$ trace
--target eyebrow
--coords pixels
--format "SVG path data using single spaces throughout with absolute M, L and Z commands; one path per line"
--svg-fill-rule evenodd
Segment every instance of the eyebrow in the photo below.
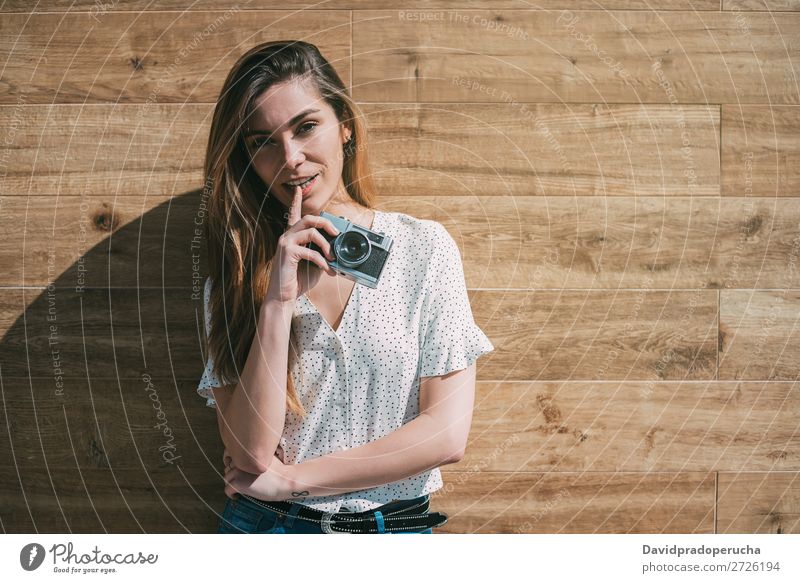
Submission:
M 299 121 L 306 116 L 313 113 L 319 112 L 321 110 L 317 109 L 309 108 L 300 113 L 292 118 L 288 123 L 289 126 L 295 125 Z M 255 135 L 268 135 L 273 133 L 267 130 L 249 130 L 244 133 L 245 138 Z

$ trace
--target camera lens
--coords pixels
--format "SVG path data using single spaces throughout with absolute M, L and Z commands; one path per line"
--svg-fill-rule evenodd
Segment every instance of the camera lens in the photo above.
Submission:
M 351 266 L 359 264 L 366 260 L 370 253 L 371 244 L 364 234 L 356 231 L 348 231 L 342 235 L 336 247 L 336 256 L 338 260 L 347 265 Z

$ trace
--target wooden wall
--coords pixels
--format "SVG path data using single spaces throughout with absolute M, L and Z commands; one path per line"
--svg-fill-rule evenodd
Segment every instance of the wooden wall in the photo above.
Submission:
M 194 392 L 204 364 L 200 288 L 206 272 L 205 249 L 196 245 L 195 227 L 203 221 L 202 161 L 213 104 L 225 75 L 237 56 L 258 42 L 296 37 L 317 44 L 347 82 L 369 118 L 381 209 L 442 221 L 460 244 L 475 318 L 497 350 L 480 360 L 473 431 L 465 460 L 442 469 L 447 486 L 433 497 L 435 507 L 451 515 L 444 532 L 800 533 L 799 316 L 800 302 L 800 2 L 793 0 L 666 0 L 655 12 L 646 0 L 463 0 L 407 1 L 404 10 L 381 0 L 333 0 L 307 11 L 309 3 L 223 0 L 43 0 L 32 14 L 29 2 L 11 0 L 1 6 L 0 161 L 1 200 L 0 279 L 1 523 L 5 532 L 213 532 L 224 501 L 215 413 Z

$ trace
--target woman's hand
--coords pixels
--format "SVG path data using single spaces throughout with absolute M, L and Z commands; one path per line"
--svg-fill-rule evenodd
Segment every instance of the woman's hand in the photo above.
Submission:
M 308 214 L 301 217 L 302 191 L 298 185 L 295 190 L 290 211 L 287 229 L 279 239 L 276 253 L 272 260 L 272 269 L 265 299 L 271 299 L 281 303 L 292 302 L 316 285 L 323 270 L 332 276 L 337 273 L 328 265 L 325 256 L 305 246 L 312 241 L 326 254 L 329 260 L 333 260 L 330 243 L 316 228 L 322 228 L 333 236 L 339 233 L 332 222 L 317 215 Z
M 276 452 L 266 472 L 259 475 L 242 471 L 234 466 L 232 460 L 226 463 L 225 472 L 225 494 L 232 499 L 236 498 L 237 493 L 244 494 L 267 501 L 272 500 L 276 501 L 288 499 L 293 497 L 291 471 L 292 466 L 283 464 Z

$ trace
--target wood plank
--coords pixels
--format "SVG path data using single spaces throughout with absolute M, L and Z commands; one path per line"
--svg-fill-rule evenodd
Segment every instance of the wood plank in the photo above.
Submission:
M 717 505 L 717 533 L 800 534 L 800 472 L 773 472 L 719 472 L 719 499 Z
M 22 376 L 110 378 L 127 377 L 137 378 L 146 373 L 153 377 L 200 378 L 206 361 L 201 354 L 201 337 L 203 324 L 202 285 L 201 280 L 197 288 L 167 289 L 88 289 L 76 293 L 74 285 L 44 289 L 0 289 L 0 358 L 4 376 Z
M 517 471 L 570 472 L 620 471 L 663 472 L 728 470 L 742 471 L 799 469 L 800 439 L 796 433 L 796 421 L 800 412 L 800 384 L 785 382 L 730 382 L 708 381 L 669 382 L 595 381 L 560 381 L 551 382 L 478 382 L 471 434 L 464 460 L 447 468 L 456 471 L 476 468 L 483 472 Z
M 735 12 L 656 12 L 648 11 L 566 11 L 556 12 L 488 11 L 479 13 L 477 21 L 461 12 L 437 21 L 408 22 L 389 11 L 355 11 L 353 17 L 353 65 L 354 93 L 358 100 L 377 102 L 500 102 L 507 101 L 647 103 L 757 103 L 800 104 L 800 91 L 795 83 L 786 81 L 800 76 L 800 46 L 776 42 L 776 38 L 796 38 L 800 32 L 800 15 L 792 13 L 777 19 L 770 13 L 749 13 L 747 34 L 743 34 Z M 488 30 L 500 23 L 511 23 L 521 31 L 514 37 Z
M 538 292 L 472 291 L 470 297 L 476 322 L 493 342 L 495 351 L 483 357 L 477 366 L 484 380 L 584 380 L 625 379 L 696 380 L 716 378 L 717 293 L 714 289 L 673 292 L 650 291 L 646 292 L 619 291 L 612 297 L 606 292 L 582 291 L 544 291 Z
M 695 106 L 526 104 L 430 104 L 367 104 L 363 106 L 375 139 L 371 140 L 377 179 L 382 192 L 427 196 L 433 191 L 443 195 L 471 194 L 484 195 L 600 195 L 605 196 L 680 195 L 719 195 L 719 113 L 717 107 Z
M 441 470 L 445 487 L 431 495 L 431 509 L 448 513 L 449 521 L 440 530 L 444 533 L 551 533 L 555 534 L 644 533 L 713 533 L 715 474 L 702 472 L 650 473 L 559 472 L 555 473 L 450 471 Z
M 800 222 L 800 199 L 727 198 L 724 205 L 712 198 L 488 197 L 429 197 L 423 205 L 406 197 L 384 197 L 381 207 L 441 222 L 459 244 L 467 282 L 471 288 L 564 289 L 632 289 L 800 287 L 800 270 L 791 269 L 791 257 L 797 253 L 797 226 Z
M 769 197 L 796 196 L 800 190 L 800 108 L 789 106 L 722 106 L 722 194 L 729 196 L 760 196 Z
M 378 209 L 442 222 L 459 244 L 469 288 L 566 289 L 638 289 L 713 288 L 800 287 L 800 271 L 789 268 L 800 220 L 800 198 L 728 198 L 723 206 L 715 198 L 608 197 L 428 197 L 423 204 L 406 196 L 380 197 Z M 75 287 L 81 280 L 86 287 L 180 287 L 199 284 L 207 271 L 205 242 L 202 233 L 205 206 L 199 190 L 171 198 L 156 196 L 58 196 L 6 197 L 0 227 L 8 235 L 0 244 L 0 262 L 6 265 L 0 286 L 47 286 L 52 279 L 60 287 Z
M 628 379 L 695 380 L 715 378 L 717 357 L 717 290 L 620 292 L 614 293 L 587 291 L 532 292 L 470 291 L 475 320 L 497 346 L 495 352 L 483 358 L 478 368 L 485 379 L 520 380 L 582 379 L 595 380 L 622 378 Z M 200 353 L 202 321 L 202 289 L 88 289 L 79 294 L 72 288 L 55 288 L 51 290 L 0 290 L 0 358 L 5 376 L 52 376 L 57 359 L 65 377 L 88 376 L 92 378 L 138 377 L 145 372 L 154 377 L 200 378 L 204 363 Z
M 2 46 L 4 83 L 0 87 L 0 103 L 12 104 L 23 103 L 156 103 L 215 102 L 229 70 L 237 58 L 252 46 L 270 40 L 300 38 L 317 45 L 347 84 L 350 77 L 350 13 L 342 11 L 266 11 L 257 13 L 231 9 L 226 11 L 152 12 L 104 12 L 101 19 L 91 12 L 32 14 L 5 14 L 0 17 L 0 38 L 10 39 Z
M 722 0 L 723 10 L 740 11 L 796 11 L 800 10 L 800 0 Z
M 652 4 L 645 0 L 539 0 L 534 4 L 526 0 L 405 0 L 403 4 L 404 11 L 417 10 L 428 13 L 435 9 L 518 9 L 533 10 L 542 9 L 635 10 L 652 9 Z M 275 9 L 274 0 L 249 0 L 244 8 L 237 0 L 121 0 L 114 3 L 112 11 L 214 10 L 218 10 L 238 7 L 242 10 Z M 89 11 L 100 20 L 109 10 L 97 5 L 97 0 L 39 0 L 35 7 L 24 0 L 7 0 L 0 8 L 0 12 L 52 12 Z M 390 3 L 385 0 L 327 0 L 323 3 L 306 0 L 286 0 L 279 5 L 283 9 L 326 9 L 331 10 L 354 9 L 378 9 L 390 7 Z M 665 0 L 658 5 L 658 10 L 719 10 L 719 0 Z
M 119 196 L 144 195 L 158 196 L 179 194 L 202 186 L 204 155 L 214 105 L 169 105 L 153 103 L 136 105 L 116 105 L 98 104 L 90 106 L 59 105 L 47 108 L 36 106 L 0 107 L 0 124 L 15 128 L 11 143 L 5 143 L 1 153 L 6 163 L 0 184 L 4 194 L 29 196 L 58 194 Z
M 520 532 L 581 533 L 713 533 L 714 475 L 699 473 L 550 473 L 470 473 L 442 471 L 445 487 L 432 495 L 432 509 L 447 512 L 450 519 L 440 532 L 457 533 L 516 533 Z M 180 476 L 173 469 L 148 472 L 140 470 L 78 470 L 54 467 L 49 475 L 44 468 L 26 473 L 21 480 L 7 471 L 2 474 L 0 517 L 7 533 L 43 531 L 83 533 L 168 532 L 214 532 L 226 500 L 217 485 L 218 477 L 203 471 Z
M 0 428 L 9 439 L 0 441 L 0 460 L 17 458 L 21 468 L 51 466 L 87 469 L 106 468 L 154 471 L 165 468 L 206 469 L 210 472 L 222 470 L 223 445 L 218 430 L 216 413 L 195 391 L 200 378 L 177 381 L 167 377 L 153 378 L 143 374 L 140 378 L 4 377 L 4 414 L 0 420 Z
M 155 469 L 90 469 L 70 467 L 46 467 L 26 468 L 24 473 L 0 472 L 0 519 L 5 533 L 30 533 L 37 532 L 60 533 L 214 533 L 226 502 L 220 476 L 208 471 L 192 471 L 184 474 L 174 468 Z
M 55 196 L 7 197 L 4 202 L 0 225 L 7 236 L 0 244 L 0 263 L 6 266 L 0 286 L 46 286 L 53 280 L 59 288 L 78 287 L 182 287 L 202 284 L 208 271 L 203 225 L 205 220 L 205 199 L 200 191 L 196 191 L 172 198 L 161 196 L 115 197 L 111 196 Z
M 456 471 L 478 468 L 485 472 L 513 471 L 744 471 L 797 469 L 800 440 L 795 434 L 800 402 L 796 383 L 711 381 L 663 382 L 605 381 L 512 382 L 478 381 L 472 428 L 465 459 L 449 468 Z M 0 428 L 11 440 L 0 442 L 0 459 L 20 458 L 23 465 L 74 466 L 87 469 L 107 467 L 152 470 L 169 467 L 220 469 L 223 450 L 214 413 L 196 393 L 197 379 L 178 380 L 144 377 L 134 379 L 64 378 L 60 388 L 54 378 L 3 377 L 5 414 L 0 417 Z
M 721 290 L 720 302 L 719 379 L 796 380 L 800 371 L 800 327 L 797 322 L 800 311 L 800 291 L 785 288 L 772 290 Z M 794 254 L 790 259 L 790 265 L 797 265 L 797 254 L 800 250 L 800 236 Z
M 530 105 L 523 117 L 514 105 L 489 104 L 429 105 L 388 105 L 368 104 L 363 107 L 371 130 L 370 151 L 379 190 L 388 194 L 428 196 L 433 188 L 440 194 L 550 195 L 663 196 L 719 194 L 719 112 L 717 107 L 681 106 Z M 12 141 L 0 153 L 6 162 L 1 188 L 8 195 L 70 194 L 173 195 L 198 188 L 203 182 L 203 163 L 213 104 L 63 105 L 47 108 L 23 105 L 19 107 L 0 107 L 0 124 L 15 128 Z

